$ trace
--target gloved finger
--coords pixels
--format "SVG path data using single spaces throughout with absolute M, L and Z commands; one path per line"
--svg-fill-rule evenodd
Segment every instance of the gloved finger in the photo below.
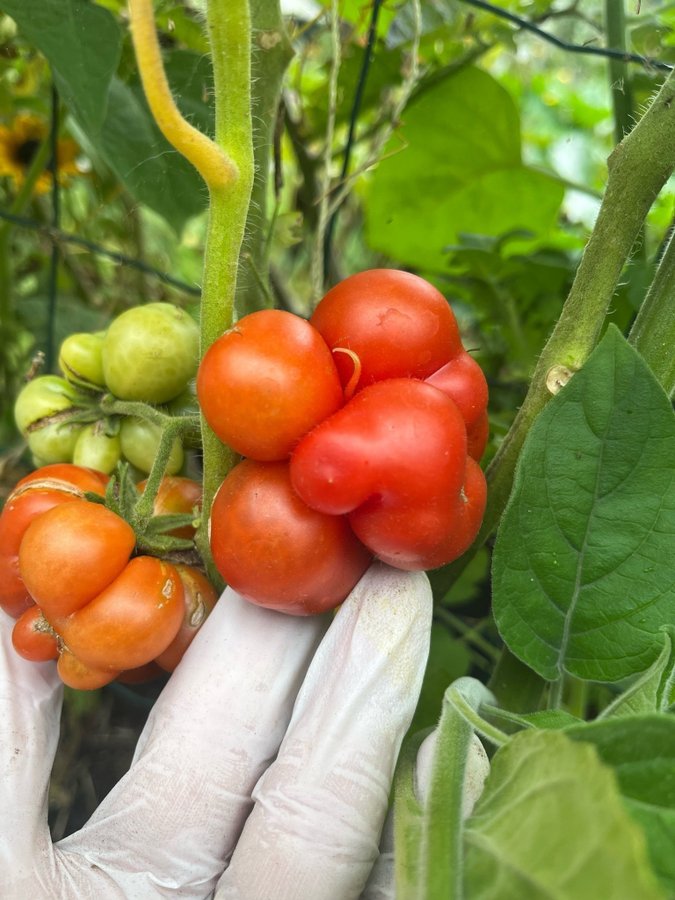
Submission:
M 277 759 L 254 789 L 255 808 L 248 818 L 230 865 L 218 884 L 216 900 L 308 900 L 349 900 L 360 895 L 378 852 L 378 842 L 387 807 L 396 758 L 417 703 L 428 652 L 432 606 L 431 588 L 424 573 L 405 573 L 377 563 L 366 574 L 338 612 L 315 657 L 298 696 L 291 722 Z
M 14 622 L 6 613 L 0 611 L 0 774 L 0 867 L 3 873 L 3 884 L 7 883 L 6 875 L 12 872 L 12 882 L 20 886 L 30 879 L 36 854 L 45 854 L 52 848 L 47 823 L 47 789 L 59 734 L 59 722 L 63 691 L 54 662 L 38 663 L 26 661 L 17 654 L 12 645 L 11 634 Z M 26 897 L 32 894 L 23 892 L 19 896 Z
M 309 663 L 329 621 L 324 618 L 299 619 L 254 606 L 227 589 L 154 706 L 142 735 L 130 771 L 105 799 L 83 830 L 56 845 L 71 886 L 96 871 L 106 873 L 99 896 L 143 900 L 161 896 L 208 897 L 231 852 L 250 809 L 252 788 L 275 755 L 289 721 L 295 699 Z

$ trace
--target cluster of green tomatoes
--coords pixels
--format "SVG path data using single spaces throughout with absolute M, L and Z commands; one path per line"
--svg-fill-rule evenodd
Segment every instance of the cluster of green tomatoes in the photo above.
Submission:
M 126 460 L 141 473 L 148 474 L 157 453 L 162 430 L 160 424 L 130 413 L 134 402 L 154 405 L 172 415 L 198 413 L 196 401 L 190 387 L 199 363 L 199 327 L 187 312 L 169 303 L 156 302 L 128 309 L 113 320 L 106 331 L 70 334 L 59 347 L 59 367 L 63 376 L 45 375 L 33 378 L 21 390 L 15 404 L 16 423 L 31 452 L 36 467 L 66 461 L 110 474 L 121 460 Z M 184 462 L 183 441 L 177 436 L 173 443 L 167 469 L 169 476 L 179 472 Z

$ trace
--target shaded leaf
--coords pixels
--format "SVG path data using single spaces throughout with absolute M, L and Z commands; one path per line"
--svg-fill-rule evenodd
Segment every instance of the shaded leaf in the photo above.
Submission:
M 107 162 L 134 197 L 160 214 L 177 232 L 187 219 L 206 209 L 207 193 L 203 181 L 196 171 L 162 136 L 155 125 L 146 106 L 130 87 L 115 78 L 111 84 L 109 109 L 101 135 L 101 149 Z
M 663 649 L 653 664 L 631 685 L 608 706 L 604 709 L 598 718 L 605 718 L 613 716 L 639 715 L 645 713 L 666 712 L 670 704 L 670 697 L 675 679 L 675 626 L 670 625 L 663 628 Z
M 670 715 L 655 715 L 610 719 L 576 726 L 567 730 L 566 734 L 574 740 L 590 742 L 594 745 L 602 762 L 613 768 L 625 806 L 644 831 L 653 867 L 672 897 L 675 893 L 675 719 Z
M 622 805 L 613 772 L 601 764 L 593 747 L 572 741 L 561 731 L 525 731 L 514 736 L 492 759 L 492 769 L 472 817 L 466 823 L 465 893 L 470 900 L 595 900 L 606 897 L 615 900 L 653 900 L 664 897 L 649 865 L 643 835 Z
M 462 642 L 453 639 L 442 625 L 433 623 L 431 633 L 430 650 L 419 702 L 410 729 L 411 733 L 437 724 L 440 717 L 443 699 L 447 687 L 458 678 L 468 672 L 470 665 L 470 654 L 467 648 Z
M 52 68 L 56 85 L 60 95 L 82 127 L 93 136 L 101 130 L 108 104 L 108 89 L 120 58 L 121 32 L 112 14 L 89 0 L 3 0 L 2 9 L 15 20 L 24 37 L 46 57 Z
M 461 232 L 495 235 L 522 229 L 533 235 L 546 232 L 553 223 L 563 195 L 562 185 L 553 177 L 522 165 L 519 114 L 509 94 L 487 72 L 468 66 L 430 88 L 406 109 L 400 133 L 391 139 L 369 185 L 366 209 L 366 234 L 371 247 L 409 265 L 437 269 L 443 266 L 449 245 L 456 243 Z

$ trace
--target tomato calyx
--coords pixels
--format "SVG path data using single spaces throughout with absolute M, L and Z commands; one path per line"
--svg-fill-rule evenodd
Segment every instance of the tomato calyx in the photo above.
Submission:
M 103 504 L 131 526 L 136 536 L 136 552 L 197 566 L 201 563 L 192 538 L 174 534 L 178 529 L 196 530 L 199 524 L 200 511 L 196 505 L 188 512 L 156 513 L 152 508 L 159 485 L 153 486 L 149 480 L 140 491 L 132 478 L 128 464 L 122 462 L 110 477 L 104 498 L 91 493 L 85 497 L 91 501 Z

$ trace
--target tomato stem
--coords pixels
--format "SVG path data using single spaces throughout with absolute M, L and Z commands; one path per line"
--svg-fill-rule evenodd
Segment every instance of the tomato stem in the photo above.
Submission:
M 152 0 L 129 0 L 131 31 L 138 67 L 147 101 L 157 125 L 170 143 L 195 166 L 211 190 L 223 189 L 237 177 L 236 165 L 221 147 L 185 120 L 175 103 L 164 70 L 154 16 Z
M 659 263 L 657 271 L 629 334 L 629 340 L 647 362 L 669 396 L 675 391 L 675 355 L 672 350 L 675 345 L 675 232 L 670 238 Z
M 251 107 L 251 21 L 247 0 L 230 0 L 226 3 L 207 0 L 207 22 L 213 64 L 216 126 L 215 141 L 234 162 L 237 168 L 237 177 L 225 188 L 211 190 L 204 263 L 202 292 L 200 353 L 202 357 L 214 341 L 233 325 L 235 318 L 235 301 L 240 251 L 243 241 L 254 176 L 254 162 Z M 208 521 L 213 498 L 223 479 L 236 460 L 234 453 L 220 442 L 202 416 L 203 476 L 203 496 L 202 519 L 196 540 L 210 576 L 217 583 L 217 574 L 212 564 L 208 536 Z

